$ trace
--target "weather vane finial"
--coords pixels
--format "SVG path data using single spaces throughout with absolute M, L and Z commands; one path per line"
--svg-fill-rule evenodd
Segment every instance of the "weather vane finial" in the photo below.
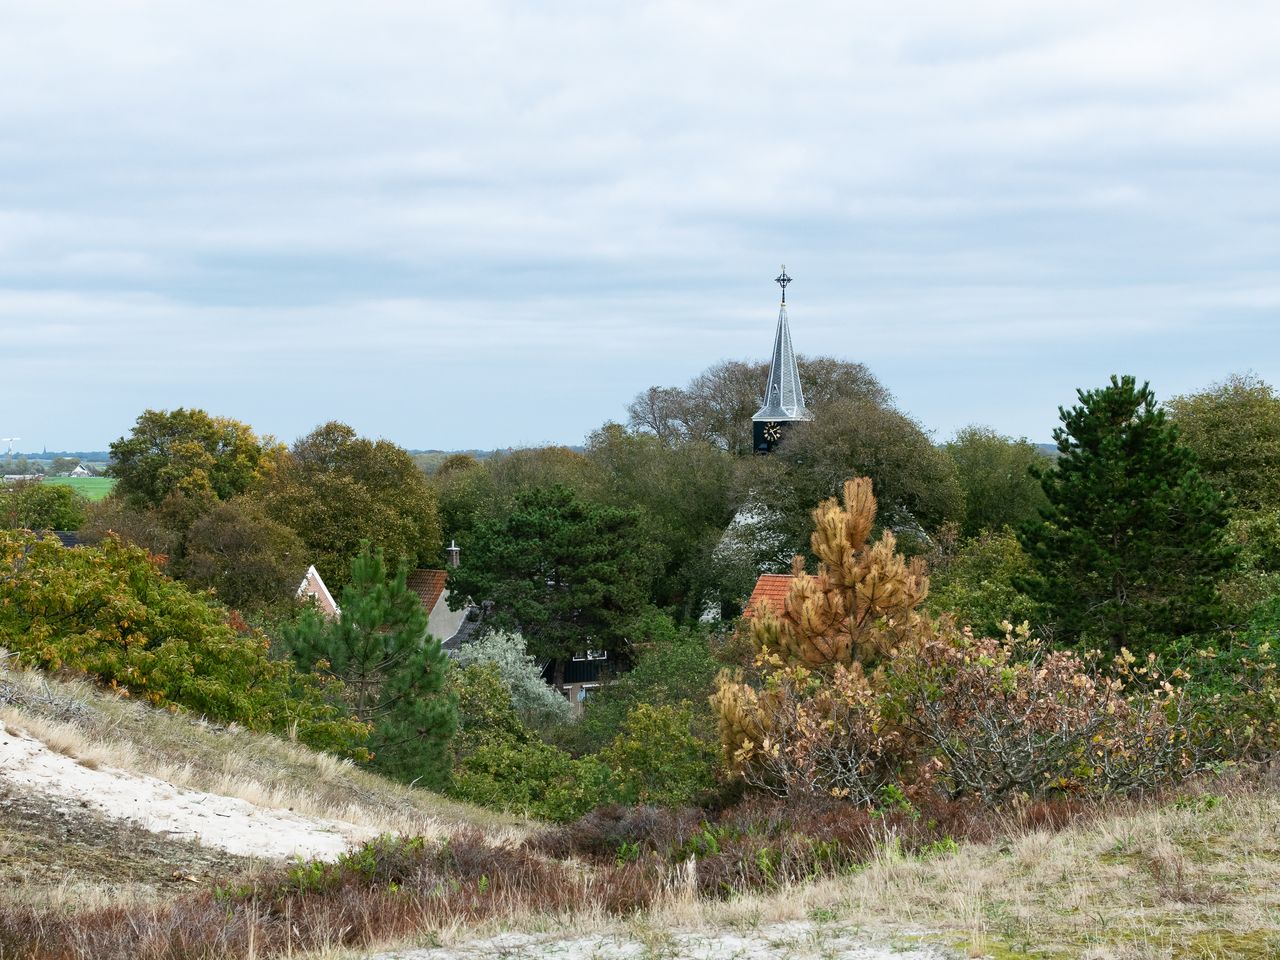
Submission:
M 782 289 L 782 301 L 785 305 L 786 286 L 793 280 L 786 274 L 785 265 L 783 265 L 780 275 L 774 281 L 779 284 Z

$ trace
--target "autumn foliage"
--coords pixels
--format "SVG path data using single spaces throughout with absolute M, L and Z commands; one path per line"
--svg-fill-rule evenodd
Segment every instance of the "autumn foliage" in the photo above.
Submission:
M 814 511 L 813 549 L 820 563 L 811 576 L 796 557 L 792 585 L 781 611 L 764 602 L 749 622 L 755 673 L 722 674 L 713 699 L 727 763 L 749 783 L 779 796 L 828 795 L 876 806 L 888 797 L 973 796 L 989 802 L 1011 797 L 1135 792 L 1175 782 L 1224 757 L 1225 741 L 1194 714 L 1181 669 L 1165 675 L 1152 659 L 1139 661 L 1126 651 L 1105 664 L 1098 655 L 1044 650 L 1025 627 L 1006 626 L 1004 638 L 978 638 L 944 618 L 936 621 L 918 610 L 929 590 L 923 562 L 900 557 L 891 531 L 870 542 L 877 506 L 866 478 L 846 482 L 842 502 L 827 500 Z
M 193 592 L 161 571 L 162 559 L 110 536 L 97 547 L 64 548 L 58 540 L 15 531 L 0 531 L 0 648 L 7 648 L 21 665 L 88 675 L 107 687 L 156 706 L 187 709 L 218 722 L 283 733 L 293 732 L 308 746 L 362 756 L 367 727 L 349 718 L 341 705 L 340 686 L 297 671 L 289 661 L 270 657 L 266 636 L 232 621 L 232 615 L 204 595 Z

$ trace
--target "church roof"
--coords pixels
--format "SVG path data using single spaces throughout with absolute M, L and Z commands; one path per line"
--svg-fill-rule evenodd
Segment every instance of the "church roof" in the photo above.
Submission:
M 764 402 L 764 406 L 752 417 L 753 421 L 812 420 L 812 416 L 805 404 L 795 356 L 792 345 L 786 308 L 784 299 L 781 305 Z

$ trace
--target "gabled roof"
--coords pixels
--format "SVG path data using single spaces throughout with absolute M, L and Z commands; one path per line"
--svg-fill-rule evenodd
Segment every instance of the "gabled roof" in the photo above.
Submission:
M 762 574 L 759 578 L 743 612 L 743 618 L 751 618 L 754 614 L 758 604 L 767 598 L 775 612 L 781 614 L 784 609 L 786 599 L 790 591 L 791 583 L 793 578 L 791 574 Z
M 417 569 L 408 572 L 406 583 L 408 587 L 419 595 L 424 608 L 429 614 L 435 607 L 446 588 L 447 582 L 447 574 L 445 570 L 423 569 Z
M 785 301 L 781 304 L 763 407 L 752 417 L 753 421 L 813 420 L 805 404 L 795 356 L 792 346 Z
M 321 613 L 328 619 L 337 619 L 340 613 L 340 609 L 329 591 L 316 567 L 312 565 L 308 569 L 295 595 L 297 599 L 314 598 Z

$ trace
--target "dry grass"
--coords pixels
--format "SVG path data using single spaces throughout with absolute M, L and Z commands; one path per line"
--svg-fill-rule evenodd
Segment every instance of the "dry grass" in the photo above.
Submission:
M 728 903 L 688 902 L 657 907 L 653 921 L 665 927 L 702 929 L 746 927 L 806 918 L 851 924 L 883 936 L 900 936 L 904 930 L 928 931 L 927 939 L 958 946 L 971 956 L 1022 957 L 1087 957 L 1099 960 L 1155 960 L 1159 958 L 1280 958 L 1280 794 L 1272 784 L 1253 788 L 1237 785 L 1056 832 L 1034 831 L 992 843 L 961 845 L 957 852 L 927 858 L 905 857 L 886 845 L 865 868 L 850 875 L 787 889 L 776 895 L 742 897 Z
M 37 671 L 0 671 L 0 719 L 44 742 L 47 746 L 90 767 L 108 766 L 161 779 L 183 787 L 240 798 L 257 805 L 287 809 L 308 816 L 345 821 L 387 832 L 434 835 L 457 826 L 480 826 L 500 836 L 521 837 L 530 827 L 526 820 L 457 802 L 430 792 L 389 781 L 356 765 L 273 736 L 210 724 L 182 713 L 171 714 L 100 691 L 84 681 L 52 680 Z

